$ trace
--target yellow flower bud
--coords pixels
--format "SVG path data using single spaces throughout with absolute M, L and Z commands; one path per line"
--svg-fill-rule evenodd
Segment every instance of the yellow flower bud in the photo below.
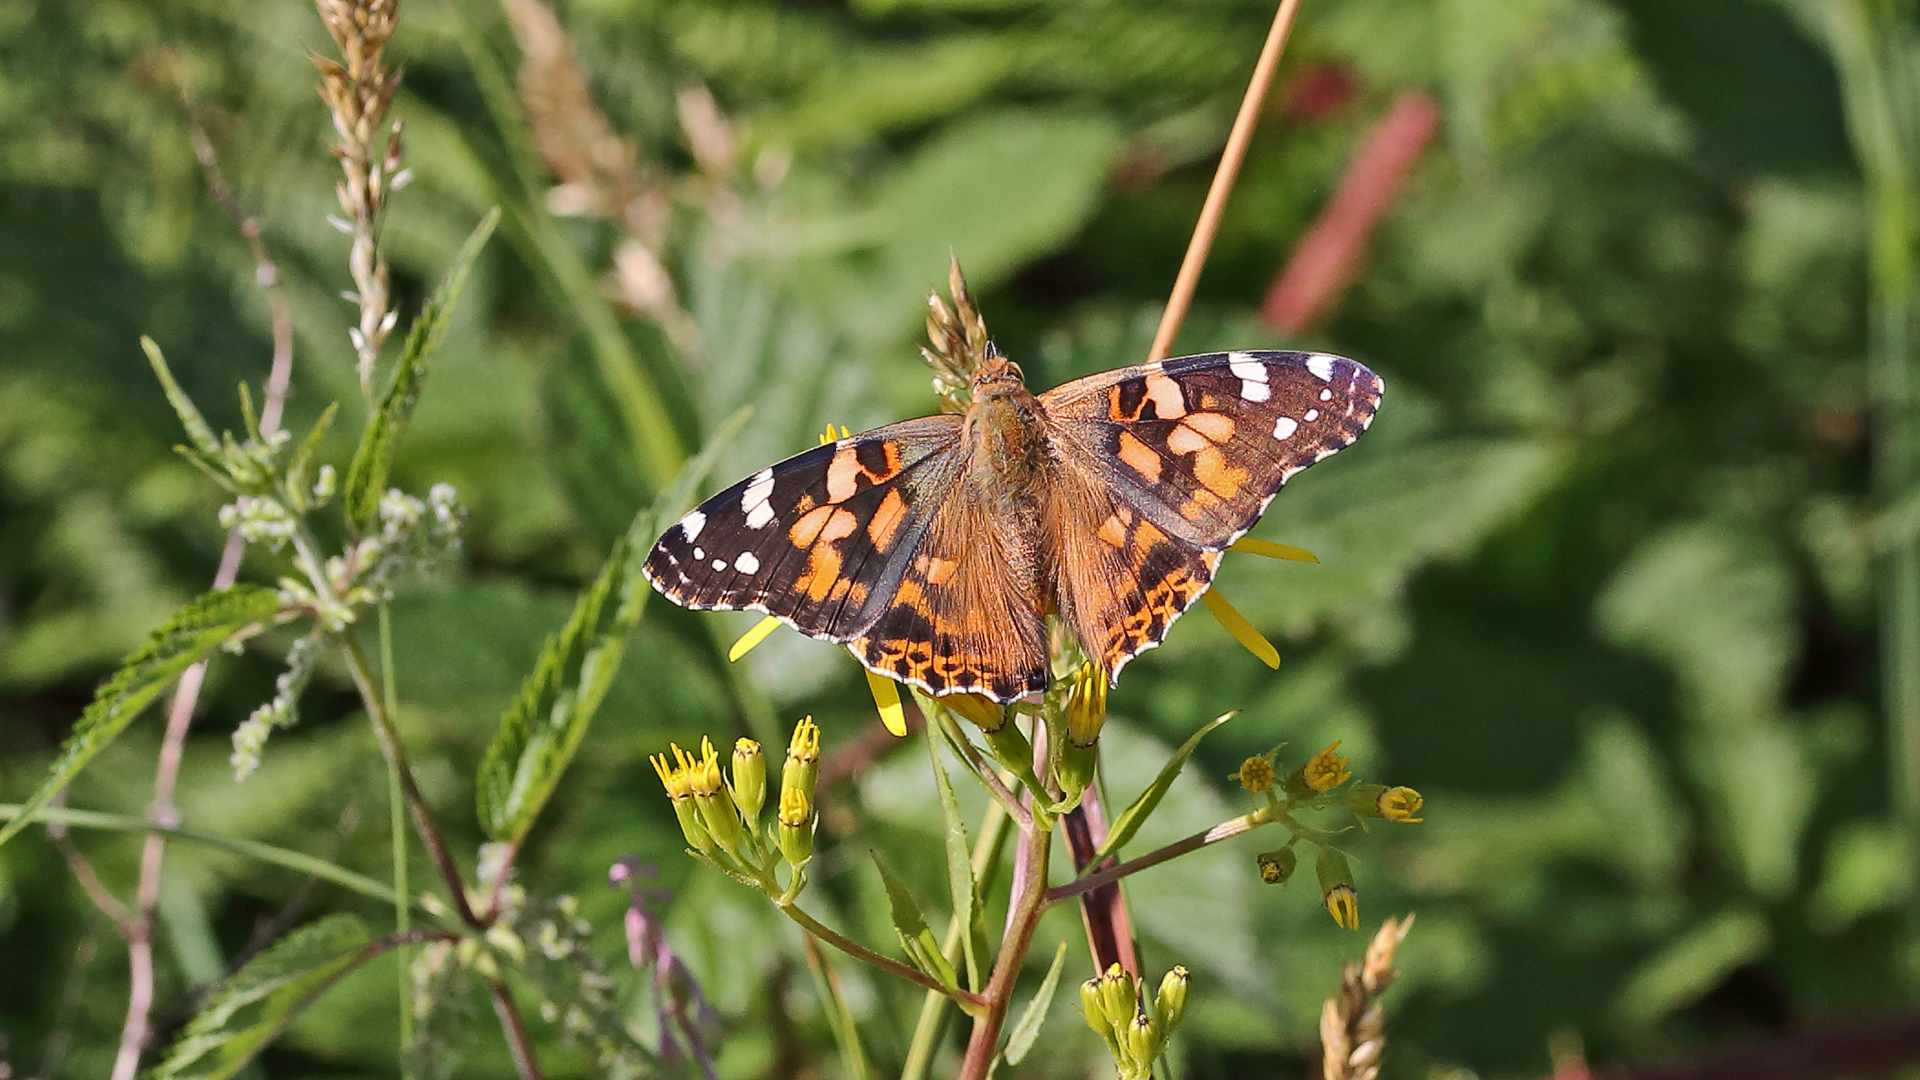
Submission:
M 1155 1000 L 1154 1012 L 1157 1019 L 1168 1036 L 1183 1020 L 1191 980 L 1188 971 L 1182 966 L 1176 966 L 1164 976 Z
M 742 737 L 737 740 L 733 750 L 731 766 L 732 797 L 743 819 L 751 827 L 756 826 L 766 798 L 766 767 L 760 744 L 752 739 Z
M 701 820 L 693 800 L 690 774 L 691 763 L 686 754 L 676 745 L 671 746 L 678 764 L 670 764 L 665 754 L 651 756 L 650 760 L 669 796 L 684 836 L 690 847 L 703 853 L 712 853 L 713 842 Z
M 1257 755 L 1244 760 L 1235 776 L 1245 791 L 1258 794 L 1269 790 L 1273 785 L 1275 777 L 1271 755 Z
M 778 840 L 782 855 L 796 869 L 806 864 L 812 856 L 816 823 L 811 801 L 805 793 L 796 788 L 783 789 L 778 813 Z
M 1316 865 L 1316 869 L 1324 904 L 1337 925 L 1350 930 L 1358 929 L 1357 896 L 1354 889 L 1351 868 L 1344 854 L 1331 847 L 1322 847 Z
M 1159 1055 L 1163 1047 L 1164 1034 L 1156 1022 L 1143 1014 L 1138 1014 L 1125 1030 L 1125 1045 L 1129 1056 L 1141 1074 L 1145 1075 Z
M 742 841 L 745 835 L 739 812 L 732 799 L 724 794 L 718 757 L 710 739 L 703 737 L 701 757 L 691 764 L 689 771 L 694 803 L 698 808 L 701 820 L 717 844 L 730 856 L 743 865 L 752 864 L 744 855 Z
M 1136 1012 L 1136 988 L 1132 978 L 1116 961 L 1101 978 L 1100 994 L 1104 1013 L 1117 1034 L 1122 1034 Z
M 1405 787 L 1389 787 L 1377 784 L 1362 784 L 1348 790 L 1347 803 L 1357 816 L 1412 823 L 1423 821 L 1418 815 L 1424 800 L 1416 790 Z
M 1102 979 L 1096 976 L 1082 983 L 1080 987 L 1081 1011 L 1088 1025 L 1111 1044 L 1112 1040 L 1112 1027 L 1107 1018 L 1101 997 Z
M 1262 881 L 1268 884 L 1285 884 L 1297 868 L 1298 857 L 1291 847 L 1257 854 L 1256 859 Z
M 1097 744 L 1106 714 L 1107 678 L 1099 666 L 1090 662 L 1081 666 L 1075 673 L 1066 708 L 1067 739 L 1073 746 L 1089 748 Z
M 1337 741 L 1308 761 L 1301 771 L 1305 785 L 1315 792 L 1325 792 L 1331 790 L 1351 778 L 1351 773 L 1345 769 L 1350 758 L 1334 754 L 1341 743 Z
M 784 804 L 786 790 L 796 790 L 802 792 L 809 804 L 813 798 L 817 776 L 817 764 L 819 756 L 819 730 L 809 715 L 798 722 L 791 737 L 782 774 L 782 799 Z

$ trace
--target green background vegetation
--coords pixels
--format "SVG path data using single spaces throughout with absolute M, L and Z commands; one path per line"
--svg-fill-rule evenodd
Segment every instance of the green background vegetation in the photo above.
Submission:
M 1666 1061 L 1752 1038 L 1900 1011 L 1911 993 L 1913 855 L 1881 701 L 1876 550 L 1905 540 L 1874 491 L 1869 250 L 1911 262 L 1911 239 L 1871 195 L 1888 183 L 1837 15 L 1857 5 L 1767 0 L 1308 0 L 1177 352 L 1306 346 L 1358 357 L 1386 378 L 1386 405 L 1363 442 L 1294 482 L 1254 535 L 1314 550 L 1320 566 L 1229 558 L 1220 587 L 1282 650 L 1271 673 L 1198 613 L 1124 676 L 1105 741 L 1109 784 L 1131 793 L 1197 724 L 1231 708 L 1137 848 L 1241 812 L 1226 773 L 1282 740 L 1293 763 L 1337 738 L 1365 776 L 1421 789 L 1428 822 L 1356 839 L 1362 924 L 1417 910 L 1389 1028 L 1389 1076 L 1546 1074 L 1552 1045 L 1604 1062 Z M 525 671 L 627 521 L 670 478 L 633 437 L 644 400 L 684 451 L 743 403 L 757 409 L 707 490 L 808 445 L 829 421 L 860 429 L 934 408 L 915 349 L 927 293 L 958 254 L 997 342 L 1042 386 L 1142 359 L 1272 9 L 1246 0 L 849 0 L 574 0 L 561 8 L 598 102 L 669 200 L 665 254 L 694 333 L 676 336 L 618 306 L 599 282 L 620 235 L 605 219 L 555 216 L 514 81 L 520 50 L 494 5 L 407 0 L 395 44 L 414 183 L 397 196 L 383 236 L 409 313 L 488 206 L 506 218 L 469 284 L 399 464 L 406 487 L 452 481 L 472 511 L 463 566 L 405 592 L 393 614 L 403 730 L 464 863 L 479 840 L 469 777 Z M 0 801 L 22 798 L 116 659 L 213 577 L 221 494 L 168 449 L 180 436 L 136 343 L 150 333 L 215 426 L 239 427 L 232 386 L 267 369 L 267 312 L 245 244 L 205 194 L 174 78 L 184 70 L 241 201 L 264 220 L 299 326 L 291 428 L 344 401 L 332 457 L 344 460 L 359 422 L 326 121 L 306 57 L 326 36 L 301 0 L 20 0 L 0 7 Z M 537 829 L 519 878 L 535 894 L 578 893 L 610 963 L 623 956 L 609 863 L 626 852 L 661 866 L 669 930 L 725 1018 L 724 1075 L 836 1075 L 841 1067 L 793 932 L 761 899 L 688 861 L 646 754 L 705 734 L 779 736 L 803 712 L 819 718 L 830 755 L 874 724 L 866 688 L 845 654 L 781 632 L 734 670 L 721 654 L 751 617 L 697 615 L 651 606 L 587 745 Z M 1195 994 L 1173 1056 L 1185 1077 L 1307 1075 L 1319 1005 L 1365 937 L 1336 929 L 1307 887 L 1262 887 L 1252 837 L 1136 877 L 1129 890 L 1148 968 L 1191 967 Z M 179 797 L 188 824 L 308 851 L 386 877 L 385 774 L 342 670 L 325 667 L 256 776 L 233 783 L 228 733 L 271 692 L 283 639 L 215 663 Z M 104 1076 L 124 1010 L 124 950 L 41 835 L 0 848 L 0 1062 L 29 1077 L 55 1052 L 69 1076 Z M 1254 317 L 1262 294 L 1397 91 L 1431 92 L 1444 121 L 1334 312 L 1311 331 L 1281 338 Z M 174 843 L 161 900 L 159 1025 L 175 1030 L 207 984 L 289 922 L 379 906 L 230 855 Z M 916 742 L 828 788 L 813 890 L 867 941 L 892 940 L 867 848 L 880 847 L 926 897 L 942 896 L 937 812 Z M 259 1076 L 391 1075 L 395 1034 L 391 959 L 349 981 L 262 1059 Z M 149 714 L 72 788 L 73 807 L 142 813 L 161 724 Z M 841 963 L 876 1066 L 897 1068 L 920 993 Z M 734 175 L 695 168 L 675 117 L 676 87 L 708 84 L 743 144 Z M 1023 1075 L 1082 1076 L 1100 1049 L 1062 997 Z M 1912 7 L 1866 5 L 1897 84 L 1920 90 Z M 102 832 L 79 837 L 113 888 L 131 890 L 139 839 Z M 464 1075 L 510 1075 L 498 1034 L 482 1024 Z M 1346 96 L 1310 110 L 1294 81 L 1311 70 L 1343 72 Z M 1080 928 L 1064 910 L 1043 925 L 1032 978 Z M 587 1071 L 535 1022 L 552 1072 Z M 256 550 L 242 578 L 269 583 L 280 569 Z

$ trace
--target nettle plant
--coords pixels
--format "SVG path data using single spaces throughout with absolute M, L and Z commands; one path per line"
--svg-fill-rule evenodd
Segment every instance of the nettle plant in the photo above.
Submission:
M 219 514 L 231 537 L 215 587 L 170 617 L 100 688 L 35 792 L 1 813 L 0 844 L 33 825 L 138 828 L 149 832 L 136 908 L 88 890 L 128 942 L 132 985 L 114 1078 L 132 1079 L 151 1038 L 153 913 L 164 841 L 187 839 L 283 866 L 392 905 L 392 926 L 381 931 L 356 914 L 336 913 L 281 937 L 212 991 L 155 1069 L 161 1078 L 233 1076 L 331 986 L 377 957 L 399 951 L 402 1073 L 420 1077 L 453 1072 L 474 990 L 488 996 L 522 1078 L 542 1075 L 523 1001 L 610 1077 L 696 1072 L 713 1077 L 718 1025 L 697 981 L 663 935 L 644 866 L 623 860 L 610 879 L 631 894 L 624 925 L 629 964 L 652 975 L 641 999 L 621 989 L 572 898 L 536 895 L 513 875 L 523 844 L 577 752 L 651 595 L 641 555 L 683 511 L 744 416 L 723 424 L 652 505 L 639 511 L 509 704 L 473 779 L 484 844 L 466 877 L 418 786 L 397 724 L 388 604 L 397 586 L 458 553 L 463 514 L 449 485 L 414 494 L 387 484 L 461 287 L 500 215 L 484 217 L 413 321 L 383 378 L 385 348 L 398 323 L 378 234 L 389 198 L 407 182 L 400 128 L 386 116 L 400 77 L 381 57 L 398 21 L 395 0 L 315 0 L 340 58 L 316 57 L 342 172 L 338 189 L 357 316 L 349 332 L 368 416 L 349 462 L 321 461 L 336 405 L 297 440 L 279 425 L 290 376 L 292 319 L 255 221 L 239 217 L 208 145 L 198 146 L 215 198 L 240 221 L 275 305 L 275 361 L 259 408 L 242 385 L 243 431 L 216 433 L 178 384 L 156 343 L 141 343 L 187 437 L 179 451 L 231 497 Z M 1368 819 L 1416 823 L 1422 799 L 1409 788 L 1355 783 L 1336 745 L 1284 766 L 1277 750 L 1245 761 L 1235 775 L 1253 804 L 1244 814 L 1144 855 L 1119 858 L 1220 717 L 1200 726 L 1117 816 L 1105 815 L 1099 761 L 1109 682 L 1064 628 L 1053 627 L 1048 688 L 1006 705 L 972 694 L 914 695 L 926 734 L 930 785 L 941 807 L 950 905 L 941 934 L 899 875 L 877 858 L 899 954 L 858 943 L 804 907 L 816 843 L 820 730 L 809 717 L 796 724 L 774 780 L 771 750 L 742 738 L 723 757 L 709 737 L 693 753 L 674 745 L 653 760 L 692 856 L 754 891 L 800 927 L 817 971 L 820 942 L 926 990 L 903 1076 L 927 1076 L 954 1008 L 972 1021 L 959 1075 L 976 1080 L 1030 1052 L 1067 966 L 1064 945 L 1009 1026 L 1015 994 L 1039 921 L 1069 900 L 1081 907 L 1096 975 L 1081 985 L 1078 1007 L 1126 1080 L 1149 1077 L 1183 1019 L 1192 976 L 1177 965 L 1150 984 L 1139 964 L 1118 883 L 1127 876 L 1253 830 L 1276 825 L 1282 842 L 1254 858 L 1250 872 L 1283 885 L 1311 860 L 1319 901 L 1342 928 L 1358 929 L 1358 904 L 1343 838 Z M 296 723 L 300 695 L 323 661 L 348 671 L 389 772 L 394 880 L 383 883 L 311 855 L 183 827 L 170 800 L 205 661 L 270 633 L 289 644 L 275 694 L 234 731 L 232 765 L 239 780 L 257 768 L 274 731 Z M 149 818 L 140 822 L 66 808 L 60 794 L 146 707 L 177 682 Z M 1408 924 L 1389 919 L 1321 1016 L 1326 1077 L 1372 1077 L 1382 1048 L 1378 995 L 1393 978 L 1392 955 Z M 953 401 L 989 355 L 985 328 L 954 265 L 947 302 L 933 295 L 929 323 L 935 392 Z M 1154 350 L 1171 342 L 1267 84 L 1291 15 L 1283 4 Z M 830 974 L 819 980 L 830 1025 L 856 1076 L 867 1074 L 851 1010 Z M 1207 606 L 1257 657 L 1277 667 L 1278 652 L 1214 592 Z M 899 737 L 909 726 L 896 683 L 868 673 L 882 720 Z M 964 821 L 948 768 L 954 764 L 989 796 L 984 819 Z M 408 883 L 408 826 L 435 868 L 433 888 Z M 1072 879 L 1049 883 L 1049 854 L 1060 835 L 1072 851 Z M 1235 549 L 1311 562 L 1300 549 L 1241 539 Z M 242 552 L 251 549 L 272 583 L 236 582 Z M 767 621 L 739 641 L 735 660 L 777 625 Z M 986 914 L 1003 903 L 1009 915 L 996 941 Z M 378 663 L 362 640 L 374 625 Z M 1011 875 L 998 872 L 1011 844 Z
M 692 752 L 674 744 L 652 760 L 694 858 L 755 891 L 813 937 L 867 964 L 926 988 L 927 994 L 907 1055 L 904 1077 L 925 1077 L 951 1007 L 973 1022 L 958 1076 L 974 1080 L 1025 1059 L 1052 1004 L 1068 955 L 1064 942 L 1009 1029 L 1015 986 L 1042 916 L 1068 900 L 1080 904 L 1097 975 L 1080 986 L 1080 1013 L 1104 1042 L 1122 1080 L 1148 1079 L 1183 1018 L 1191 975 L 1173 966 L 1149 996 L 1118 894 L 1122 878 L 1265 826 L 1281 825 L 1285 842 L 1254 859 L 1262 881 L 1285 885 L 1310 858 L 1321 902 L 1340 927 L 1358 929 L 1358 905 L 1349 858 L 1335 842 L 1364 819 L 1417 823 L 1423 799 L 1410 788 L 1353 781 L 1337 742 L 1288 770 L 1278 765 L 1283 746 L 1246 760 L 1233 776 L 1253 800 L 1252 810 L 1173 843 L 1120 862 L 1118 854 L 1152 815 L 1205 736 L 1234 717 L 1232 712 L 1201 725 L 1162 765 L 1153 781 L 1107 824 L 1098 784 L 1099 745 L 1107 714 L 1108 678 L 1056 616 L 1049 616 L 1052 679 L 1045 690 L 1005 704 L 973 692 L 933 696 L 909 687 L 925 726 L 931 786 L 941 807 L 950 908 L 944 933 L 937 935 L 919 901 L 878 852 L 873 853 L 904 963 L 830 928 L 802 907 L 818 822 L 815 800 L 821 732 L 809 716 L 796 723 L 773 787 L 768 751 L 751 738 L 738 738 L 725 761 L 709 736 Z M 956 262 L 950 271 L 951 306 L 934 293 L 928 321 L 933 387 L 949 410 L 962 411 L 974 371 L 997 358 Z M 1209 608 L 1255 657 L 1277 666 L 1278 651 L 1224 600 L 1208 591 Z M 908 734 L 898 683 L 869 669 L 865 673 L 881 718 L 895 736 Z M 950 763 L 983 788 L 990 800 L 984 820 L 965 821 L 948 770 Z M 998 900 L 1008 913 L 996 942 L 985 919 L 1004 849 L 1013 845 L 1013 871 Z M 1057 835 L 1065 835 L 1076 871 L 1070 881 L 1049 885 L 1050 854 Z M 1242 539 L 1236 549 L 1296 561 L 1316 561 L 1302 549 Z M 770 615 L 737 642 L 730 654 L 736 661 L 780 624 Z M 852 1031 L 836 1032 L 856 1059 Z

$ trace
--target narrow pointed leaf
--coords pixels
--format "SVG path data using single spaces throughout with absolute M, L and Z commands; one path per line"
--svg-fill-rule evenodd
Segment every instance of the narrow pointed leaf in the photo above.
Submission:
M 1185 764 L 1197 748 L 1203 737 L 1236 715 L 1238 710 L 1222 715 L 1194 732 L 1167 762 L 1148 788 L 1114 820 L 1106 840 L 1088 864 L 1095 867 L 1109 855 L 1117 851 L 1133 836 L 1152 813 Z
M 636 515 L 627 534 L 616 543 L 595 583 L 582 593 L 566 626 L 546 642 L 535 669 L 506 713 L 477 771 L 477 808 L 481 824 L 492 839 L 516 843 L 524 837 L 570 763 L 621 663 L 629 632 L 638 624 L 651 591 L 640 571 L 647 545 L 665 521 L 688 499 L 720 448 L 744 419 L 745 409 L 727 422 L 654 505 Z
M 363 531 L 373 523 L 401 439 L 415 409 L 434 351 L 439 347 L 450 321 L 450 313 L 475 259 L 500 218 L 496 207 L 483 218 L 456 256 L 445 279 L 423 307 L 411 325 L 398 363 L 387 387 L 368 422 L 348 472 L 344 493 L 344 508 L 350 523 Z
M 338 411 L 338 401 L 329 405 L 290 458 L 285 470 L 286 486 L 303 507 L 311 498 L 311 488 L 313 464 L 317 457 L 322 442 Z
M 906 886 L 890 869 L 877 851 L 872 851 L 872 856 L 882 876 L 888 896 L 891 918 L 909 959 L 924 972 L 949 988 L 958 989 L 958 979 L 914 898 Z
M 1021 1014 L 1010 1035 L 1004 1053 L 1005 1062 L 1011 1066 L 1018 1065 L 1030 1050 L 1049 1011 L 1065 961 L 1068 949 L 1067 943 L 1063 941 L 1042 984 Z
M 227 980 L 189 1024 L 154 1073 L 155 1080 L 223 1080 L 238 1073 L 304 1009 L 341 978 L 381 951 L 358 916 L 337 914 L 290 933 Z
M 124 660 L 118 671 L 99 688 L 37 790 L 21 804 L 19 815 L 0 830 L 0 845 L 18 833 L 103 749 L 115 739 L 141 711 L 180 674 L 234 636 L 278 613 L 281 605 L 275 590 L 251 585 L 237 585 L 228 589 L 210 592 L 186 604 Z
M 961 936 L 969 989 L 980 990 L 985 985 L 981 974 L 989 962 L 984 946 L 984 928 L 978 886 L 973 874 L 970 843 L 955 795 L 940 758 L 938 740 L 929 728 L 927 741 L 942 813 L 945 851 L 954 920 L 966 930 Z M 980 924 L 978 939 L 973 931 L 976 922 Z
M 220 443 L 198 409 L 177 383 L 158 346 L 151 338 L 142 335 L 140 342 L 170 403 L 181 421 L 192 447 L 208 458 L 218 460 L 221 455 Z

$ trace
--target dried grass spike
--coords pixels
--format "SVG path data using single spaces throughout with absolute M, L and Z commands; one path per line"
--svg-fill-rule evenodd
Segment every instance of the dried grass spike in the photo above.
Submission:
M 1338 992 L 1324 1003 L 1320 1025 L 1324 1080 L 1377 1080 L 1384 1049 L 1384 1013 L 1378 999 L 1399 975 L 1392 965 L 1395 951 L 1410 929 L 1414 918 L 1411 914 L 1402 919 L 1386 919 L 1368 947 L 1362 963 L 1346 965 Z
M 986 356 L 988 340 L 984 323 L 969 294 L 956 256 L 950 263 L 948 286 L 953 303 L 950 308 L 937 291 L 930 294 L 927 327 L 931 348 L 922 347 L 922 355 L 934 372 L 933 386 L 943 403 L 943 412 L 964 413 L 970 400 L 972 376 Z

